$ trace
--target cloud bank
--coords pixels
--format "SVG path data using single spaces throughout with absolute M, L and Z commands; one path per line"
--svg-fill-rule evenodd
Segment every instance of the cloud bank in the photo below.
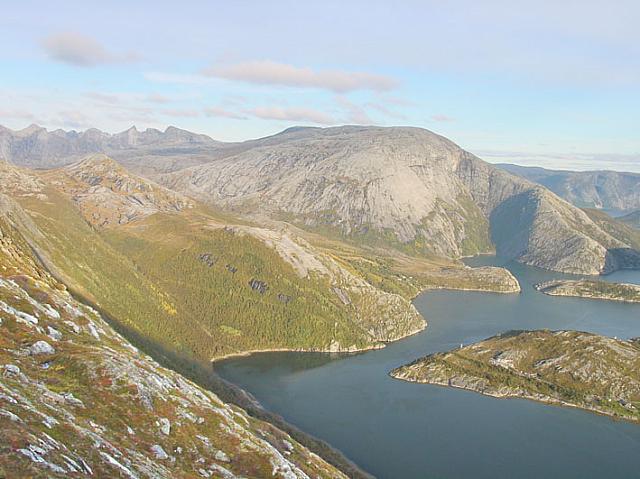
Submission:
M 138 60 L 138 56 L 133 53 L 129 53 L 121 55 L 110 52 L 94 39 L 85 35 L 73 32 L 64 32 L 53 34 L 42 40 L 42 46 L 49 59 L 74 66 L 85 67 L 91 67 L 104 64 L 129 63 Z
M 393 89 L 397 86 L 397 82 L 390 77 L 362 72 L 352 72 L 337 70 L 316 70 L 270 61 L 250 61 L 226 66 L 217 66 L 205 69 L 202 73 L 206 76 L 254 84 L 293 87 L 298 88 L 313 88 L 326 90 L 338 93 L 345 93 L 359 90 L 386 91 Z

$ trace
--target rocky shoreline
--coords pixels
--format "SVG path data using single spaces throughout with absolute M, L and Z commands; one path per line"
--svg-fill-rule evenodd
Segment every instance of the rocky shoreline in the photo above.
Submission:
M 640 285 L 624 283 L 612 283 L 596 280 L 554 280 L 537 284 L 533 287 L 538 291 L 551 296 L 557 296 L 574 297 L 634 303 L 640 303 Z

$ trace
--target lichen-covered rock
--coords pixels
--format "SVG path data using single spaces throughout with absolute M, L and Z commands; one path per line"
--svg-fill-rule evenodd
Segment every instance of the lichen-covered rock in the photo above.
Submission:
M 48 342 L 41 340 L 34 343 L 34 344 L 29 347 L 29 353 L 32 355 L 48 355 L 55 354 L 55 350 Z

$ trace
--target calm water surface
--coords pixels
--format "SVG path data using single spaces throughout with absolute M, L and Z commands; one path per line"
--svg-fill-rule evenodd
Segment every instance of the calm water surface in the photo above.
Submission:
M 472 392 L 394 380 L 387 375 L 390 370 L 428 353 L 443 351 L 511 329 L 575 329 L 624 338 L 640 336 L 640 306 L 603 301 L 546 296 L 533 290 L 532 283 L 563 276 L 507 262 L 507 266 L 520 280 L 524 292 L 519 295 L 442 291 L 424 293 L 414 303 L 428 320 L 428 328 L 422 333 L 392 344 L 382 350 L 338 358 L 326 354 L 268 353 L 226 361 L 215 368 L 220 375 L 249 391 L 267 408 L 281 415 L 291 423 L 337 447 L 363 468 L 380 478 L 489 478 L 506 477 L 529 478 L 640 478 L 640 425 L 616 421 L 579 410 L 549 406 L 526 400 L 489 398 Z M 640 271 L 626 271 L 607 276 L 606 280 L 640 283 Z M 494 257 L 479 257 L 468 261 L 473 264 L 503 264 Z

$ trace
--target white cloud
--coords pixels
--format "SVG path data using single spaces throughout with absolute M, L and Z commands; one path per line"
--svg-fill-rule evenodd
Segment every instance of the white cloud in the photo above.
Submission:
M 35 116 L 30 112 L 25 110 L 11 109 L 0 109 L 0 119 L 8 118 L 9 119 L 27 120 L 31 121 L 35 120 Z
M 272 106 L 270 107 L 259 107 L 246 111 L 254 116 L 262 119 L 306 122 L 318 124 L 334 124 L 335 120 L 329 115 L 321 111 L 307 108 L 296 108 L 298 107 L 285 108 Z
M 168 109 L 166 110 L 162 110 L 158 113 L 168 116 L 182 118 L 188 117 L 193 118 L 201 116 L 201 112 L 197 110 L 189 109 Z
M 138 60 L 137 54 L 129 53 L 122 55 L 110 52 L 94 39 L 85 35 L 73 32 L 63 32 L 48 36 L 42 42 L 42 46 L 49 57 L 56 61 L 76 66 L 85 67 L 90 67 L 102 64 L 119 63 L 126 63 Z
M 180 74 L 161 72 L 144 72 L 144 78 L 149 81 L 157 83 L 177 84 L 192 85 L 202 85 L 210 82 L 211 80 L 200 75 L 190 74 Z
M 447 115 L 441 114 L 436 114 L 431 116 L 431 120 L 433 121 L 440 122 L 451 122 L 456 120 L 454 118 Z
M 205 115 L 209 117 L 217 117 L 233 119 L 246 120 L 247 117 L 232 111 L 219 107 L 211 107 L 204 110 Z
M 360 90 L 387 91 L 397 87 L 397 82 L 390 77 L 362 72 L 352 72 L 337 70 L 314 70 L 271 61 L 250 61 L 231 65 L 210 67 L 202 72 L 206 76 L 255 84 L 270 85 L 304 88 L 316 88 L 341 93 Z
M 144 99 L 144 101 L 154 103 L 164 104 L 172 102 L 170 101 L 172 100 L 168 97 L 160 94 L 154 93 L 147 95 Z
M 343 96 L 336 96 L 336 101 L 342 108 L 346 110 L 347 115 L 345 122 L 353 124 L 361 124 L 370 125 L 374 123 L 374 122 L 363 107 L 354 103 L 345 97 Z

